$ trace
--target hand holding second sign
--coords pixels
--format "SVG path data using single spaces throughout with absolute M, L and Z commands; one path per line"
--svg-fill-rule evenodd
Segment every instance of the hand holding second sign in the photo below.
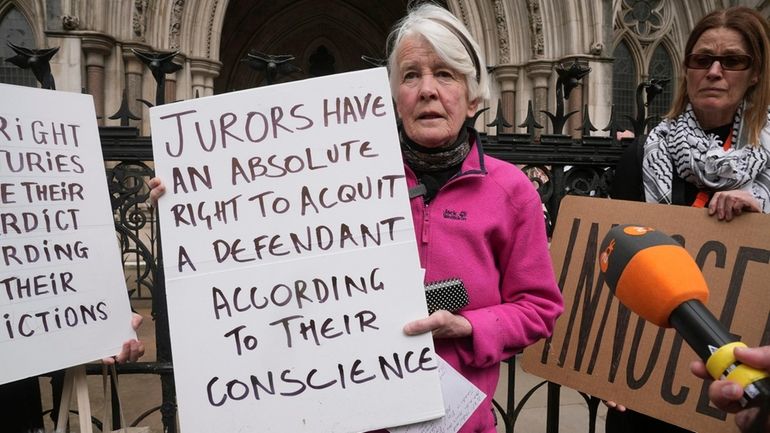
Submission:
M 153 206 L 156 206 L 158 200 L 165 192 L 165 186 L 161 180 L 161 179 L 157 177 L 153 177 L 148 181 L 148 185 L 151 189 L 150 194 L 150 199 Z
M 114 363 L 135 362 L 143 355 L 145 350 L 144 344 L 141 340 L 133 339 L 123 343 L 120 354 L 113 357 L 104 358 L 102 363 L 110 365 Z M 143 317 L 136 313 L 132 313 L 131 327 L 136 331 L 141 325 L 143 321 Z
M 417 335 L 428 332 L 432 332 L 434 338 L 456 338 L 470 336 L 473 330 L 471 323 L 463 316 L 451 313 L 445 310 L 438 310 L 426 318 L 410 322 L 404 326 L 404 332 L 408 335 Z

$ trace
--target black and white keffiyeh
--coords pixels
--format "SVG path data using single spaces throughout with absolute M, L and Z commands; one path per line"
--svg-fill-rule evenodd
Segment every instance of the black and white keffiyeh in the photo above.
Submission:
M 706 134 L 700 126 L 689 103 L 684 113 L 674 119 L 668 119 L 663 121 L 651 131 L 645 143 L 642 167 L 646 202 L 671 204 L 672 184 L 674 170 L 684 180 L 694 184 L 700 189 L 716 191 L 739 189 L 749 191 L 758 201 L 764 213 L 770 213 L 770 121 L 760 132 L 760 146 L 754 146 L 747 142 L 747 131 L 742 128 L 743 103 L 737 110 L 732 130 L 732 146 L 727 151 L 723 149 L 721 140 L 712 134 Z

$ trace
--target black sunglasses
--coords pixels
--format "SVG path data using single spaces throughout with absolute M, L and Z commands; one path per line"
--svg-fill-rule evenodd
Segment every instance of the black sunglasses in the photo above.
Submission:
M 693 53 L 686 56 L 685 61 L 685 67 L 692 69 L 709 69 L 715 61 L 719 61 L 721 68 L 725 70 L 734 71 L 742 71 L 750 68 L 753 60 L 751 56 L 742 54 L 732 54 L 720 56 L 708 54 L 703 54 Z

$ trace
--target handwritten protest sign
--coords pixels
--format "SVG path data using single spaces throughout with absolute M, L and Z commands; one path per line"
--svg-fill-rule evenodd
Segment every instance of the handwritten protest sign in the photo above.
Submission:
M 609 229 L 615 224 L 634 224 L 652 227 L 681 241 L 702 270 L 709 286 L 710 298 L 707 307 L 733 334 L 750 346 L 770 344 L 770 297 L 767 292 L 770 275 L 770 216 L 746 213 L 728 223 L 709 217 L 704 209 L 568 196 L 562 202 L 551 248 L 555 272 L 564 295 L 565 311 L 558 321 L 552 338 L 526 349 L 522 365 L 527 371 L 550 380 L 605 399 L 612 400 L 636 410 L 695 431 L 738 432 L 732 419 L 709 403 L 706 383 L 691 374 L 688 364 L 698 357 L 672 329 L 664 330 L 643 320 L 621 305 L 605 284 L 597 262 L 601 242 Z
M 436 358 L 430 336 L 405 337 L 402 325 L 427 315 L 424 294 L 392 104 L 385 69 L 373 69 L 182 102 L 153 108 L 151 118 L 156 171 L 168 190 L 159 202 L 173 354 L 181 425 L 185 432 L 238 431 L 285 432 L 350 432 L 410 423 L 440 417 L 443 410 Z
M 136 336 L 130 326 L 130 310 L 108 193 L 95 113 L 91 96 L 0 84 L 0 237 L 0 350 L 3 360 L 0 370 L 0 384 L 118 354 L 123 342 Z

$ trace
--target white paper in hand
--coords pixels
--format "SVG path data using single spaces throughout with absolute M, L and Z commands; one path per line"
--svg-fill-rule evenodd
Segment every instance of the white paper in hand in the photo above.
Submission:
M 486 396 L 481 390 L 465 378 L 444 360 L 438 356 L 438 366 L 445 409 L 445 416 L 434 420 L 388 429 L 390 433 L 456 433 L 464 424 L 483 401 Z

